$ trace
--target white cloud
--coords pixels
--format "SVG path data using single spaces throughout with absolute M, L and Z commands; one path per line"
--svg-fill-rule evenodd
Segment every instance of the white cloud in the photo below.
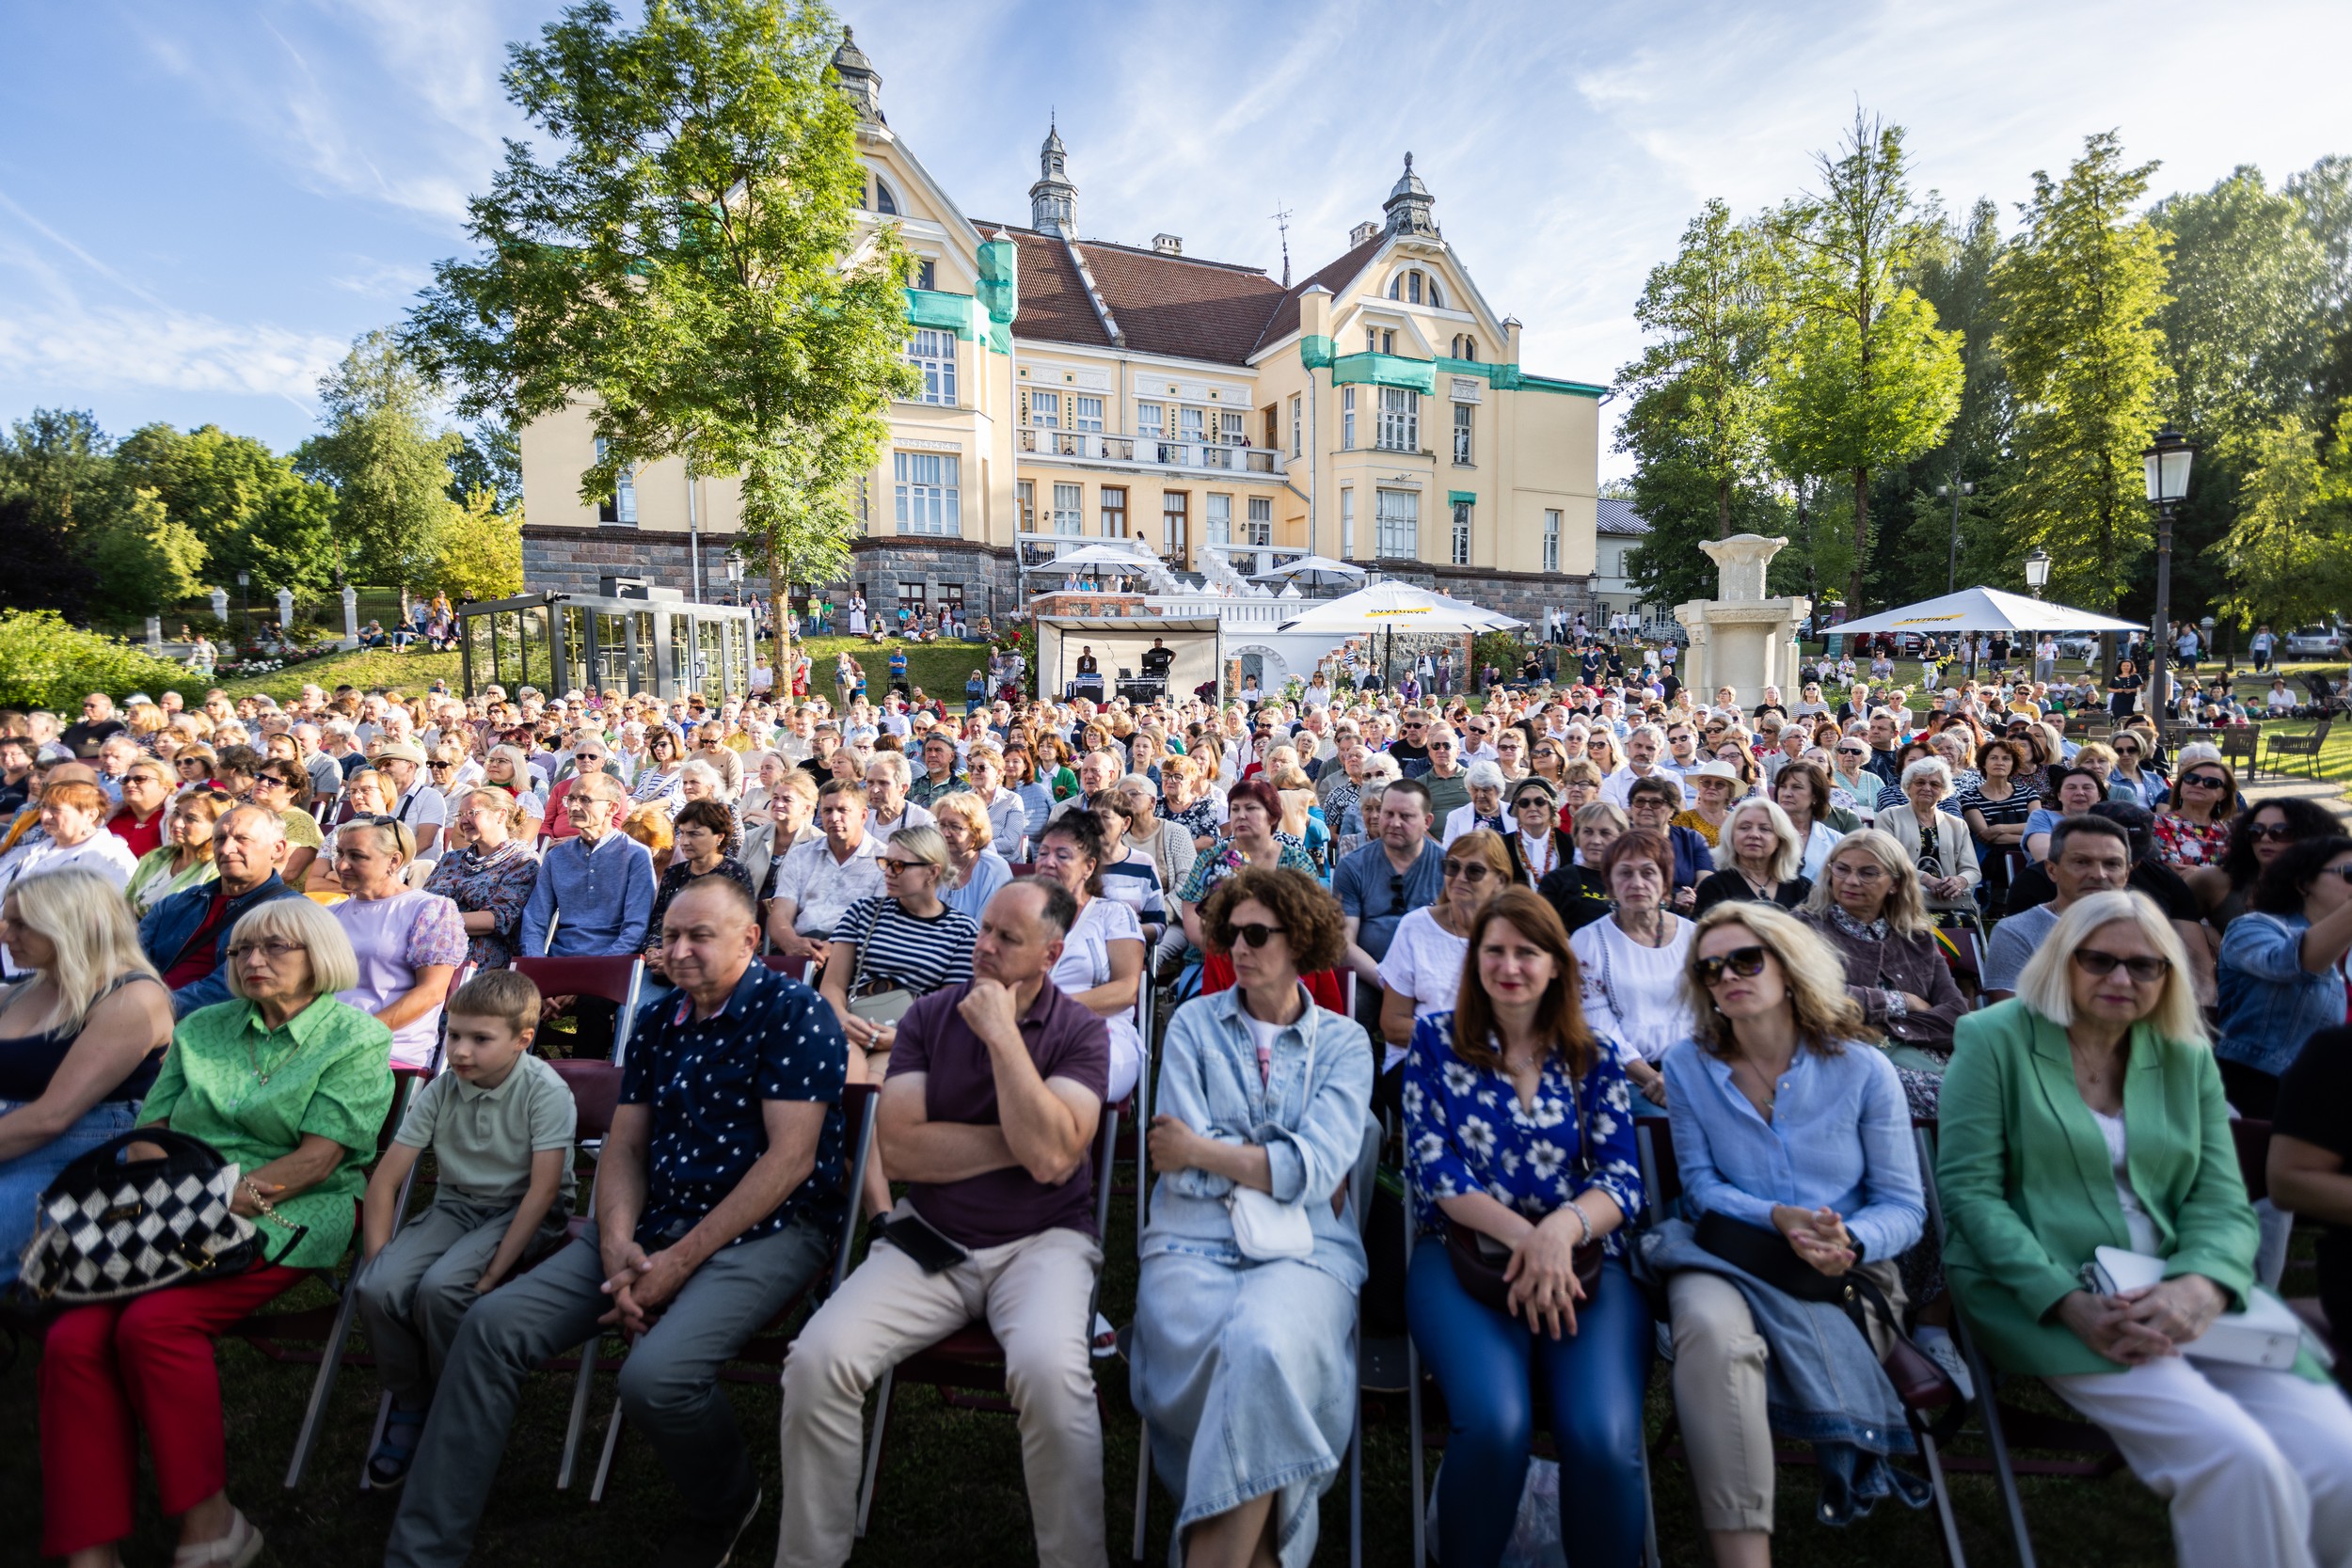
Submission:
M 0 381 L 107 390 L 154 388 L 173 391 L 278 396 L 310 408 L 317 381 L 347 350 L 342 339 L 260 324 L 237 324 L 181 311 L 103 308 L 59 311 L 13 312 L 0 319 Z

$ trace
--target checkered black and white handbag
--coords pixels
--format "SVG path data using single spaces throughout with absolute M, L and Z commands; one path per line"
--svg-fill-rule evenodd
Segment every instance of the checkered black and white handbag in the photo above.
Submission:
M 21 1255 L 22 1283 L 43 1302 L 71 1306 L 119 1301 L 169 1286 L 234 1275 L 262 1263 L 265 1250 L 255 1224 L 230 1210 L 241 1169 L 201 1140 L 166 1128 L 140 1128 L 118 1136 L 69 1164 L 40 1196 L 36 1234 Z M 121 1152 L 137 1142 L 161 1148 L 163 1158 L 123 1160 Z

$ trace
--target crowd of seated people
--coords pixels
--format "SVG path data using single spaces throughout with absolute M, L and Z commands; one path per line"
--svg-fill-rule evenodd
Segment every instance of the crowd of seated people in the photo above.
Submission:
M 1542 1424 L 1582 1487 L 1560 1489 L 1571 1561 L 1630 1562 L 1643 1551 L 1644 1391 L 1664 1346 L 1701 1527 L 1719 1563 L 1769 1559 L 1779 1436 L 1816 1445 L 1825 1523 L 1927 1501 L 1910 1416 L 1883 1363 L 1899 1338 L 1972 1397 L 1962 1338 L 2095 1421 L 2169 1507 L 2183 1561 L 2325 1562 L 2352 1536 L 2352 1412 L 2311 1355 L 2283 1370 L 2205 1359 L 2199 1336 L 2285 1276 L 2296 1222 L 2322 1227 L 2317 1290 L 2331 1323 L 2352 1322 L 2351 836 L 2308 801 L 2249 801 L 2217 751 L 2125 722 L 2106 741 L 2072 735 L 2022 681 L 1946 688 L 1924 717 L 1898 691 L 1857 686 L 1746 710 L 1627 662 L 1603 685 L 1491 686 L 1478 708 L 1317 676 L 1322 701 L 989 702 L 726 699 L 379 692 L 85 705 L 83 722 L 0 713 L 0 1268 L 32 1238 L 37 1200 L 78 1156 L 153 1125 L 201 1139 L 240 1167 L 234 1212 L 287 1243 L 236 1276 L 40 1314 L 43 1552 L 101 1568 L 133 1528 L 142 1439 L 184 1563 L 251 1563 L 262 1531 L 232 1501 L 214 1338 L 314 1271 L 347 1268 L 389 1410 L 365 1463 L 394 1497 L 388 1563 L 467 1561 L 525 1378 L 608 1326 L 630 1337 L 619 1400 L 670 1480 L 669 1561 L 723 1562 L 774 1498 L 780 1563 L 842 1563 L 852 1552 L 868 1390 L 908 1354 L 973 1322 L 1002 1346 L 1041 1562 L 1106 1561 L 1096 1338 L 1098 1127 L 1148 1085 L 1152 1194 L 1124 1370 L 1186 1561 L 1304 1563 L 1352 1436 L 1362 1303 L 1391 1292 L 1454 1427 L 1438 1498 L 1443 1561 L 1502 1560 Z M 718 1370 L 825 1270 L 851 1209 L 875 1220 L 866 1259 L 803 1323 L 783 1369 L 782 1475 L 756 1473 Z M 545 1057 L 607 1058 L 629 1037 L 590 1212 L 573 1185 L 571 1101 Z M 643 965 L 637 1014 L 593 995 L 544 995 L 515 964 L 544 956 Z M 1403 1168 L 1412 1259 L 1388 1278 L 1362 1237 L 1372 1163 Z M 881 1085 L 873 1161 L 851 1191 L 844 1090 Z M 2086 1268 L 2104 1246 L 2161 1259 L 2156 1286 L 2107 1291 Z M 2266 1192 L 2249 1199 L 2231 1120 L 2272 1127 Z M 1636 1126 L 1670 1138 L 1674 1203 L 1645 1188 Z M 406 1177 L 430 1153 L 432 1200 L 404 1214 Z

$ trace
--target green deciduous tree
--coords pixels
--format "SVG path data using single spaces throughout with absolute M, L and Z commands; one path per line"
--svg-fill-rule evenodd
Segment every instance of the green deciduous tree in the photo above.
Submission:
M 850 488 L 878 454 L 888 397 L 913 391 L 914 374 L 901 363 L 908 261 L 889 228 L 853 261 L 849 252 L 865 187 L 852 107 L 829 76 L 835 24 L 818 0 L 646 0 L 641 26 L 627 28 L 608 0 L 582 0 L 529 43 L 513 44 L 504 86 L 556 155 L 546 164 L 515 141 L 490 190 L 469 204 L 476 258 L 446 261 L 403 334 L 428 369 L 456 384 L 460 412 L 521 423 L 582 401 L 604 445 L 602 461 L 581 475 L 582 498 L 610 494 L 620 469 L 679 454 L 695 472 L 740 475 L 744 547 L 769 563 L 772 593 L 790 580 L 825 580 L 842 569 L 856 526 Z
M 209 550 L 192 527 L 171 515 L 155 490 L 142 487 L 134 491 L 131 505 L 93 530 L 85 555 L 97 576 L 102 599 L 126 615 L 157 614 L 198 594 L 203 587 Z
M 298 598 L 314 601 L 330 590 L 341 557 L 336 543 L 336 498 L 329 486 L 296 474 L 290 460 L 252 438 L 231 436 L 211 424 L 186 432 L 154 423 L 131 434 L 116 451 L 124 484 L 152 492 L 172 522 L 185 527 L 206 549 L 205 568 L 215 585 L 231 582 L 239 568 L 249 571 L 258 589 L 290 589 Z
M 1994 272 L 2004 320 L 1998 349 L 2018 402 L 2017 447 L 2023 468 L 2005 494 L 2003 512 L 2012 547 L 2020 553 L 2041 546 L 2054 558 L 2050 596 L 2104 610 L 2117 607 L 2150 532 L 2139 456 L 2154 428 L 2164 377 L 2163 335 L 2156 317 L 2166 302 L 2163 239 L 2137 208 L 2155 165 L 2126 167 L 2119 136 L 2106 132 L 2088 137 L 2084 152 L 2059 182 L 2037 170 L 2034 198 L 2022 207 L 2026 227 Z
M 2341 440 L 2331 443 L 2323 460 L 2319 432 L 2299 414 L 2289 414 L 2255 429 L 2238 441 L 2248 473 L 2239 489 L 2236 521 L 2218 547 L 2229 574 L 2231 592 L 2217 608 L 2233 617 L 2285 626 L 2327 620 L 2352 603 L 2352 451 Z
M 1958 334 L 1938 328 L 1934 309 L 1907 282 L 1922 238 L 1904 170 L 1903 132 L 1859 113 L 1843 150 L 1818 157 L 1819 190 L 1785 208 L 1776 220 L 1783 272 L 1781 289 L 1789 319 L 1774 409 L 1775 449 L 1788 473 L 1846 476 L 1853 493 L 1853 556 L 1847 600 L 1858 612 L 1864 605 L 1864 568 L 1869 554 L 1871 477 L 1879 468 L 1904 462 L 1940 440 L 1959 405 L 1963 375 Z
M 522 507 L 518 502 L 501 509 L 491 492 L 476 489 L 441 536 L 438 552 L 429 567 L 429 579 L 455 601 L 500 599 L 520 594 L 524 587 L 521 545 Z
M 337 499 L 337 534 L 345 561 L 370 581 L 409 588 L 421 584 L 458 510 L 449 494 L 452 460 L 465 445 L 459 434 L 437 429 L 434 414 L 435 389 L 390 334 L 380 330 L 362 336 L 337 369 L 319 381 L 326 432 L 305 442 L 295 454 L 295 467 L 306 476 L 332 485 Z
M 2325 344 L 2322 320 L 2329 277 L 2328 257 L 2293 196 L 2268 189 L 2260 169 L 2243 166 L 2207 191 L 2174 196 L 2155 205 L 2150 215 L 2169 244 L 2169 300 L 2159 316 L 2172 374 L 2168 413 L 2185 434 L 2222 449 L 2306 406 Z

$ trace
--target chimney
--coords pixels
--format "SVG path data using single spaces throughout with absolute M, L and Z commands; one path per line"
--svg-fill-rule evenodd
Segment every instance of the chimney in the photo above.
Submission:
M 1349 249 L 1356 248 L 1381 232 L 1383 228 L 1379 222 L 1366 221 L 1354 226 L 1349 232 Z
M 1180 236 L 1163 232 L 1154 235 L 1152 242 L 1152 249 L 1158 254 L 1180 257 L 1183 253 L 1183 243 Z

